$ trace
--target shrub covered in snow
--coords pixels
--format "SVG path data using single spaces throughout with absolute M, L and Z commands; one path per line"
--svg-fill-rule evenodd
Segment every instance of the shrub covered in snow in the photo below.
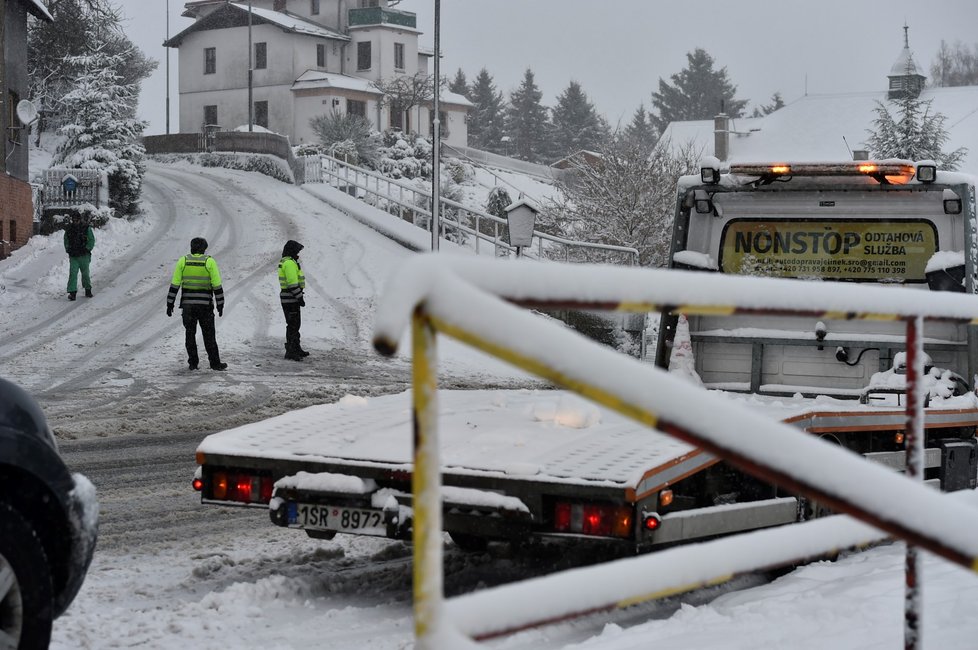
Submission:
M 310 126 L 316 134 L 323 150 L 352 164 L 361 164 L 372 167 L 376 164 L 379 157 L 379 135 L 365 118 L 355 115 L 335 112 L 315 117 L 310 120 Z
M 430 143 L 425 139 L 414 134 L 407 135 L 399 131 L 386 131 L 383 137 L 384 146 L 380 149 L 380 158 L 377 168 L 380 173 L 395 179 L 430 178 L 432 170 L 431 165 L 432 148 Z
M 291 170 L 285 161 L 273 155 L 253 153 L 247 154 L 216 152 L 197 154 L 168 154 L 152 155 L 153 159 L 166 163 L 180 161 L 185 161 L 206 167 L 219 167 L 244 171 L 252 171 L 260 173 L 290 184 L 294 182 Z

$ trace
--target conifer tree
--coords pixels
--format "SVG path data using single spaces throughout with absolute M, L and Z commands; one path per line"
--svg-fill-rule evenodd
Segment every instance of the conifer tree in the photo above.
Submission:
M 502 94 L 494 84 L 491 76 L 484 67 L 473 82 L 468 95 L 475 107 L 469 112 L 468 125 L 468 138 L 470 146 L 493 152 L 503 152 L 502 138 L 504 134 L 505 124 L 504 102 Z
M 71 68 L 76 79 L 74 88 L 60 100 L 62 112 L 71 119 L 57 130 L 65 138 L 54 157 L 53 164 L 73 168 L 101 169 L 109 175 L 109 205 L 122 215 L 131 215 L 137 211 L 142 179 L 145 169 L 143 161 L 145 151 L 140 141 L 146 122 L 136 119 L 135 114 L 138 95 L 138 83 L 125 83 L 117 71 L 123 54 L 109 54 L 98 52 L 90 55 L 68 57 L 64 63 Z
M 775 92 L 772 96 L 770 104 L 760 106 L 755 108 L 751 117 L 760 117 L 768 115 L 786 106 L 780 93 L 781 92 Z
M 606 121 L 597 112 L 578 82 L 572 80 L 566 89 L 558 96 L 556 105 L 553 111 L 553 156 L 563 157 L 578 151 L 585 150 L 593 151 L 599 148 L 609 136 L 610 130 Z
M 469 92 L 468 83 L 465 74 L 460 67 L 456 72 L 455 76 L 448 86 L 448 90 L 452 92 L 463 96 L 469 99 Z
M 657 140 L 656 130 L 652 124 L 651 118 L 645 110 L 644 105 L 640 105 L 633 116 L 632 120 L 625 129 L 624 136 L 650 149 L 654 146 Z
M 672 85 L 659 78 L 659 91 L 652 94 L 653 109 L 657 112 L 652 115 L 652 121 L 658 133 L 662 133 L 670 122 L 679 121 L 710 119 L 722 111 L 732 117 L 741 117 L 747 101 L 735 99 L 737 87 L 731 84 L 725 67 L 718 70 L 714 70 L 714 60 L 705 50 L 698 48 L 687 54 L 688 66 L 681 71 L 671 76 Z
M 944 123 L 947 117 L 938 112 L 931 113 L 931 100 L 923 100 L 909 92 L 903 98 L 886 103 L 876 101 L 874 128 L 867 131 L 870 135 L 866 142 L 872 156 L 876 158 L 898 158 L 912 161 L 933 160 L 944 170 L 955 170 L 967 152 L 963 147 L 947 153 L 942 149 L 949 138 Z
M 549 144 L 549 135 L 552 128 L 547 109 L 541 104 L 542 93 L 536 85 L 533 72 L 528 68 L 519 87 L 510 94 L 510 103 L 506 116 L 506 132 L 512 142 L 512 154 L 519 159 L 535 162 L 545 161 L 550 157 Z

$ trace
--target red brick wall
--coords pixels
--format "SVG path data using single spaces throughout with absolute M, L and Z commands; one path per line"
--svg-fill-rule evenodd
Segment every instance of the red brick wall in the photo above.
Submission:
M 25 244 L 33 232 L 33 209 L 31 188 L 28 183 L 12 177 L 4 173 L 0 173 L 0 239 L 7 243 L 0 245 L 0 258 L 4 257 L 14 250 Z M 15 227 L 11 229 L 11 222 L 15 222 Z

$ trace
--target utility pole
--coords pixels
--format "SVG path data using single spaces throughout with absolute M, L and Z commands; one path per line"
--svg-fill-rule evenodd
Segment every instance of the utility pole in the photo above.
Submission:
M 167 45 L 166 50 L 165 75 L 166 92 L 165 107 L 166 114 L 165 118 L 166 128 L 166 134 L 170 135 L 170 79 L 169 75 L 170 71 L 170 49 Z M 170 34 L 169 29 L 169 0 L 166 0 L 166 40 L 169 41 Z
M 434 133 L 432 183 L 432 243 L 431 248 L 433 252 L 439 250 L 439 237 L 440 225 L 439 221 L 440 195 L 440 114 L 439 110 L 440 80 L 440 0 L 434 0 L 434 73 L 433 118 Z
M 249 132 L 253 132 L 253 55 L 252 32 L 252 0 L 249 0 L 248 5 L 248 128 Z

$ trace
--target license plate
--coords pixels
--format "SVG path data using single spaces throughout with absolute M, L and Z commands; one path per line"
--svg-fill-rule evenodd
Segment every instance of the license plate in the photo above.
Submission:
M 380 536 L 386 536 L 387 531 L 383 511 L 342 507 L 325 505 L 296 503 L 292 502 L 288 506 L 288 520 L 290 526 L 321 530 L 330 530 Z

